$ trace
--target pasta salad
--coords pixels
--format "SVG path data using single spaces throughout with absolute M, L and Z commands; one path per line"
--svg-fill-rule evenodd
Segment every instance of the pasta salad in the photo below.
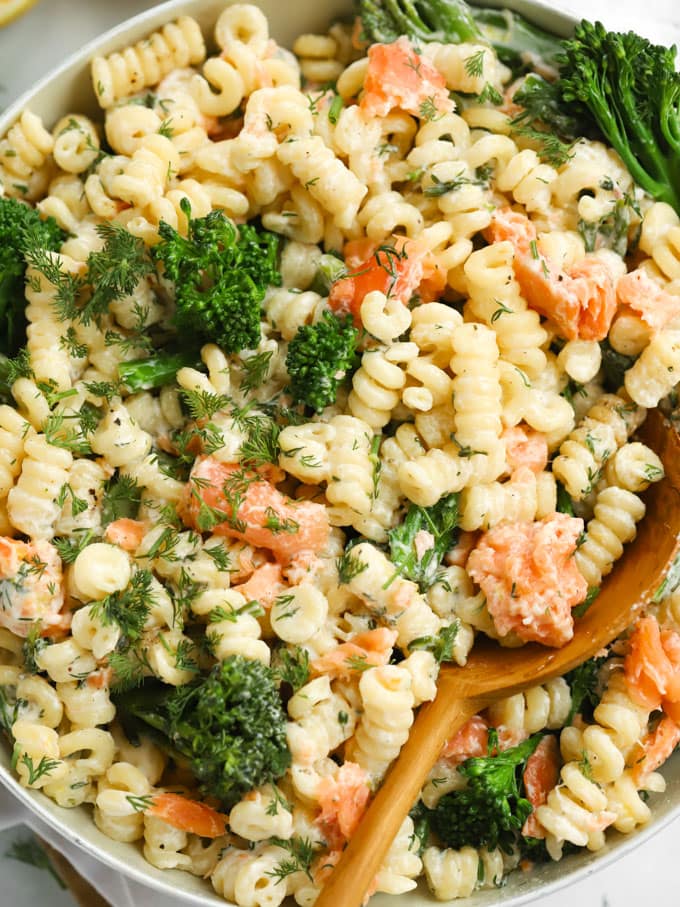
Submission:
M 649 408 L 672 410 L 680 369 L 680 219 L 672 186 L 602 140 L 607 128 L 567 121 L 557 101 L 560 43 L 517 17 L 449 3 L 446 22 L 391 17 L 390 5 L 363 1 L 356 19 L 280 47 L 255 4 L 227 4 L 210 36 L 188 15 L 90 66 L 100 118 L 73 112 L 52 125 L 27 109 L 0 141 L 0 715 L 18 782 L 69 808 L 90 804 L 97 827 L 116 841 L 136 843 L 152 865 L 207 877 L 218 894 L 242 907 L 312 904 L 405 741 L 420 705 L 434 698 L 440 663 L 463 664 L 480 633 L 505 646 L 564 646 L 645 515 L 644 490 L 664 476 L 660 458 L 634 437 Z M 650 819 L 649 795 L 665 789 L 660 767 L 680 741 L 680 595 L 671 582 L 623 637 L 572 673 L 493 704 L 448 740 L 369 892 L 404 893 L 423 875 L 435 899 L 450 900 L 501 883 L 508 872 L 583 847 L 601 849 L 609 828 L 628 834 Z M 578 38 L 611 40 L 583 23 Z

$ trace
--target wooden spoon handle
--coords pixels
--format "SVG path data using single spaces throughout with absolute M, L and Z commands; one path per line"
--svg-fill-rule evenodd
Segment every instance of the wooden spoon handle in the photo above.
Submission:
M 404 819 L 414 804 L 432 766 L 436 761 L 445 741 L 459 730 L 469 718 L 487 705 L 488 701 L 455 697 L 440 684 L 436 700 L 421 709 L 409 737 L 370 806 L 315 903 L 315 907 L 360 907 L 371 884 Z

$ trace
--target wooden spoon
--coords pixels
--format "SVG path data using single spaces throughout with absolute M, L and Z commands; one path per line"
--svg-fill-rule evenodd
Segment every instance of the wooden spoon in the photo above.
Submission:
M 515 649 L 504 649 L 494 643 L 476 643 L 465 667 L 444 666 L 439 674 L 437 698 L 420 710 L 408 740 L 315 903 L 315 907 L 359 907 L 403 821 L 415 801 L 446 740 L 453 736 L 470 717 L 495 701 L 563 674 L 590 658 L 619 635 L 631 624 L 640 610 L 660 596 L 667 573 L 680 548 L 680 437 L 657 410 L 650 412 L 638 436 L 661 457 L 665 470 L 665 478 L 651 487 L 645 496 L 647 512 L 636 537 L 604 584 L 594 604 L 576 624 L 574 638 L 561 649 L 553 650 L 534 644 Z

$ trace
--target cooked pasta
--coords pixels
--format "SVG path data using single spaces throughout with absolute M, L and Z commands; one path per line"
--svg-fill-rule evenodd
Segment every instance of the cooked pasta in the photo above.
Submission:
M 645 492 L 665 474 L 660 457 L 634 437 L 650 407 L 674 416 L 680 372 L 680 220 L 671 206 L 646 197 L 611 148 L 579 138 L 562 161 L 545 159 L 540 134 L 517 130 L 514 76 L 488 44 L 410 41 L 370 44 L 348 23 L 297 35 L 290 50 L 278 45 L 259 6 L 233 2 L 214 12 L 212 35 L 187 15 L 90 64 L 97 105 L 50 119 L 25 110 L 0 141 L 0 225 L 27 217 L 46 222 L 46 232 L 22 230 L 10 316 L 0 331 L 0 722 L 10 738 L 17 781 L 69 808 L 91 809 L 100 832 L 139 851 L 154 868 L 191 871 L 237 907 L 276 907 L 287 898 L 311 907 L 410 733 L 418 709 L 435 698 L 441 663 L 464 666 L 480 635 L 504 646 L 565 644 L 645 514 Z M 602 849 L 610 827 L 627 834 L 648 821 L 665 782 L 656 771 L 677 743 L 679 593 L 668 584 L 624 635 L 582 668 L 491 703 L 446 742 L 374 879 L 374 890 L 393 896 L 412 890 L 423 875 L 435 899 L 452 900 L 495 885 L 539 847 L 557 861 L 566 845 Z M 479 776 L 519 758 L 508 816 L 470 819 Z

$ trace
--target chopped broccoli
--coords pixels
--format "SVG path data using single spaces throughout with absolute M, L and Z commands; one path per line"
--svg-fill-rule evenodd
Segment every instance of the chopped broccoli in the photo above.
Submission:
M 10 356 L 14 356 L 25 341 L 25 311 L 24 281 L 26 266 L 24 255 L 26 236 L 30 233 L 33 241 L 50 251 L 57 251 L 66 236 L 53 218 L 41 219 L 38 211 L 13 198 L 0 198 L 0 353 Z
M 606 660 L 606 657 L 593 657 L 566 674 L 565 679 L 570 688 L 572 702 L 566 724 L 571 724 L 576 714 L 585 714 L 586 719 L 590 718 L 594 709 L 599 703 L 603 691 L 600 675 L 600 669 Z
M 455 542 L 458 519 L 458 494 L 451 494 L 444 497 L 433 506 L 426 508 L 411 504 L 403 523 L 388 532 L 391 560 L 400 575 L 417 583 L 422 591 L 426 590 L 437 580 L 437 572 L 445 553 Z M 431 544 L 429 539 L 423 533 L 431 535 Z
M 154 354 L 146 359 L 130 360 L 121 362 L 118 367 L 119 378 L 131 393 L 158 388 L 171 384 L 175 381 L 177 372 L 184 367 L 190 367 L 200 370 L 205 370 L 198 352 L 186 352 L 172 353 L 164 351 Z
M 347 268 L 343 260 L 332 253 L 321 254 L 318 262 L 316 274 L 312 283 L 310 289 L 318 293 L 323 296 L 328 296 L 333 283 L 347 275 Z
M 286 366 L 290 379 L 289 391 L 295 401 L 303 403 L 318 412 L 335 402 L 339 385 L 354 362 L 359 331 L 353 326 L 351 316 L 339 317 L 325 311 L 321 320 L 314 324 L 301 326 L 289 344 L 286 360 Z
M 557 481 L 556 484 L 557 491 L 556 504 L 556 509 L 557 511 L 573 517 L 575 515 L 574 511 L 573 500 L 570 496 L 561 482 Z
M 474 8 L 462 0 L 357 0 L 356 5 L 364 37 L 372 42 L 389 43 L 404 34 L 417 41 L 439 41 L 445 43 L 485 42 L 493 46 L 500 59 L 516 71 L 541 60 L 550 70 L 556 66 L 557 56 L 561 48 L 560 40 L 538 28 L 516 13 L 509 10 L 497 10 Z
M 117 697 L 117 708 L 122 716 L 131 716 L 155 732 L 153 737 L 167 749 L 186 758 L 190 768 L 205 792 L 219 798 L 228 809 L 247 792 L 266 782 L 275 780 L 284 774 L 291 761 L 285 733 L 286 718 L 270 669 L 260 662 L 230 655 L 226 660 L 214 666 L 209 675 L 177 688 L 147 682 L 143 688 Z
M 512 844 L 525 821 L 532 811 L 531 803 L 522 795 L 521 778 L 527 761 L 538 745 L 543 735 L 539 733 L 532 736 L 518 745 L 485 757 L 475 757 L 465 760 L 457 770 L 468 779 L 467 787 L 442 796 L 434 810 L 429 810 L 430 826 L 445 845 L 456 849 L 468 845 L 475 847 L 485 846 L 491 849 L 499 845 L 507 847 Z
M 162 240 L 153 250 L 154 259 L 163 263 L 166 276 L 175 283 L 176 305 L 175 323 L 181 332 L 216 342 L 229 354 L 257 347 L 261 333 L 261 304 L 268 286 L 280 284 L 281 279 L 277 267 L 278 237 L 272 233 L 246 224 L 238 228 L 218 209 L 204 217 L 190 220 L 186 239 L 164 221 L 158 229 Z M 182 201 L 182 208 L 190 219 L 190 205 Z

